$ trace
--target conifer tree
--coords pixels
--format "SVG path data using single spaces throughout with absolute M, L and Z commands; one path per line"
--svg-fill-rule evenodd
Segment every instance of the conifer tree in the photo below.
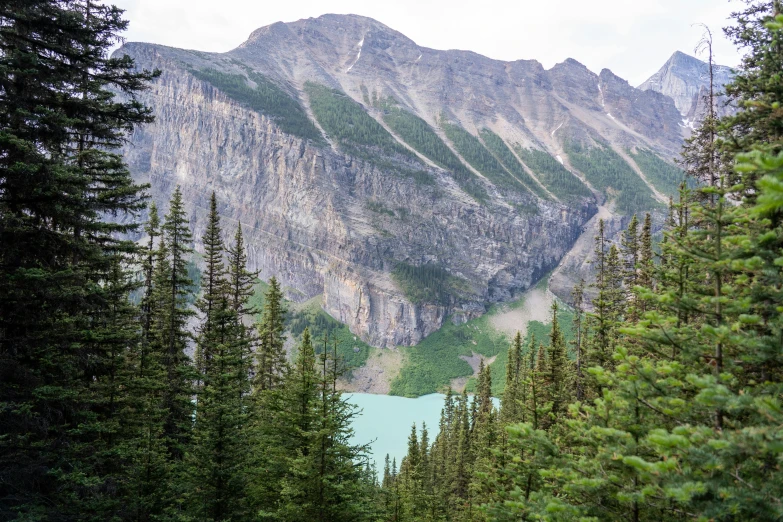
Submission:
M 198 370 L 197 408 L 191 443 L 184 462 L 185 503 L 194 519 L 237 520 L 247 515 L 246 496 L 246 471 L 249 461 L 246 457 L 249 438 L 248 412 L 242 401 L 249 388 L 245 355 L 246 345 L 241 318 L 232 304 L 233 296 L 224 265 L 224 252 L 215 196 L 212 194 L 208 224 L 202 240 L 205 248 L 205 268 L 203 282 L 203 292 L 197 303 L 202 319 L 197 340 Z
M 473 465 L 471 471 L 470 498 L 467 515 L 473 520 L 484 520 L 483 515 L 475 508 L 495 498 L 496 489 L 498 478 L 493 471 L 498 465 L 498 461 L 503 458 L 497 413 L 492 402 L 491 391 L 492 385 L 490 367 L 482 364 L 480 368 L 477 390 L 477 396 L 473 399 L 478 404 L 476 425 L 471 445 L 472 449 Z
M 547 361 L 548 366 L 546 370 L 547 375 L 546 379 L 548 386 L 546 392 L 546 400 L 550 403 L 548 421 L 545 425 L 552 425 L 558 422 L 560 416 L 565 414 L 566 407 L 571 402 L 572 378 L 570 368 L 570 362 L 567 356 L 566 344 L 558 321 L 558 305 L 556 301 L 552 305 L 552 316 L 550 338 Z
M 644 288 L 654 289 L 653 282 L 654 257 L 652 237 L 652 220 L 651 215 L 647 212 L 643 225 L 640 240 L 639 269 L 637 280 L 638 285 Z M 643 312 L 646 304 L 642 301 L 640 304 Z
M 539 429 L 539 423 L 542 405 L 541 390 L 540 385 L 541 381 L 539 359 L 541 355 L 539 346 L 534 335 L 532 335 L 528 351 L 528 359 L 527 363 L 528 371 L 528 377 L 524 384 L 526 389 L 525 416 L 534 429 Z
M 192 251 L 192 238 L 180 190 L 177 186 L 170 202 L 169 212 L 166 216 L 158 259 L 155 286 L 156 315 L 153 325 L 156 346 L 152 349 L 159 349 L 166 376 L 166 383 L 163 395 L 163 407 L 166 411 L 164 433 L 171 457 L 177 460 L 181 459 L 186 447 L 192 425 L 193 411 L 192 397 L 195 374 L 193 363 L 186 353 L 191 336 L 187 328 L 188 319 L 195 314 L 189 305 L 192 283 L 187 270 L 187 260 Z
M 618 337 L 617 327 L 624 301 L 622 282 L 622 265 L 617 247 L 613 244 L 607 249 L 607 241 L 602 219 L 599 223 L 599 229 L 595 239 L 596 280 L 593 286 L 597 291 L 597 295 L 593 302 L 594 312 L 588 315 L 587 326 L 591 333 L 585 344 L 585 357 L 587 366 L 611 367 L 613 363 L 611 356 Z M 600 393 L 600 385 L 591 378 L 589 387 L 591 391 L 588 395 Z
M 350 425 L 357 414 L 355 407 L 348 403 L 337 389 L 337 380 L 341 371 L 337 357 L 335 344 L 331 352 L 325 351 L 321 355 L 321 377 L 319 385 L 320 396 L 316 407 L 318 412 L 310 454 L 292 471 L 296 475 L 307 469 L 314 482 L 314 487 L 309 491 L 313 499 L 314 519 L 320 522 L 335 522 L 366 517 L 371 520 L 374 515 L 374 508 L 363 493 L 366 489 L 367 477 L 362 471 L 368 449 L 367 445 L 351 445 L 350 440 L 353 431 Z M 301 520 L 301 514 L 297 514 L 296 520 Z
M 159 264 L 165 263 L 165 249 L 153 240 L 161 235 L 160 225 L 155 204 L 150 204 L 149 220 L 145 227 L 149 240 L 143 254 L 142 268 L 144 276 L 142 289 L 140 341 L 129 347 L 127 359 L 130 377 L 126 388 L 128 398 L 123 422 L 127 424 L 131 434 L 123 449 L 129 459 L 126 469 L 129 495 L 126 510 L 132 520 L 149 520 L 164 513 L 174 493 L 161 484 L 170 484 L 172 469 L 168 448 L 164 436 L 164 425 L 167 413 L 163 405 L 166 377 L 162 348 L 154 330 L 160 317 L 161 294 L 156 287 L 156 281 L 160 283 Z
M 521 333 L 517 332 L 512 343 L 509 348 L 507 361 L 505 385 L 499 415 L 499 419 L 502 425 L 523 421 L 521 397 L 521 388 L 523 385 L 521 378 L 523 364 L 522 343 Z
M 287 367 L 284 348 L 285 336 L 284 337 L 286 311 L 283 301 L 283 295 L 276 277 L 272 277 L 269 282 L 269 288 L 266 294 L 262 317 L 258 327 L 259 344 L 257 354 L 255 389 L 259 392 L 276 389 L 281 385 Z
M 582 401 L 585 397 L 585 380 L 583 364 L 584 364 L 584 342 L 585 334 L 583 325 L 584 309 L 584 280 L 581 280 L 574 288 L 572 292 L 574 315 L 573 325 L 575 334 L 572 343 L 575 360 L 574 382 L 575 386 L 575 397 L 577 401 Z M 526 420 L 523 417 L 522 421 Z
M 424 505 L 422 491 L 422 482 L 423 480 L 420 462 L 422 452 L 415 423 L 413 423 L 408 439 L 408 450 L 400 465 L 400 478 L 402 482 L 403 515 L 406 520 L 415 519 L 417 515 L 424 509 Z
M 202 293 L 196 304 L 202 318 L 196 344 L 195 364 L 199 374 L 199 380 L 210 373 L 209 365 L 213 356 L 212 352 L 218 345 L 227 343 L 227 329 L 230 328 L 228 314 L 232 312 L 226 271 L 224 263 L 224 249 L 215 193 L 210 196 L 210 208 L 206 230 L 202 238 L 202 242 L 204 246 L 204 269 L 202 283 Z
M 252 424 L 252 416 L 255 412 L 250 405 L 250 378 L 253 366 L 254 351 L 257 341 L 254 328 L 248 326 L 249 319 L 258 315 L 258 310 L 248 304 L 254 292 L 253 288 L 258 274 L 247 269 L 247 253 L 245 249 L 241 225 L 237 225 L 233 244 L 227 248 L 227 280 L 229 296 L 229 302 L 236 325 L 235 343 L 238 343 L 242 359 L 242 368 L 240 376 L 245 382 L 240 385 L 243 394 L 242 398 L 242 406 L 248 416 L 248 422 Z
M 720 147 L 730 162 L 732 154 L 745 153 L 761 148 L 774 157 L 783 147 L 780 138 L 783 128 L 778 109 L 783 100 L 783 79 L 780 75 L 783 61 L 779 30 L 775 29 L 776 19 L 783 11 L 783 5 L 780 0 L 746 2 L 745 8 L 733 14 L 734 24 L 725 29 L 726 34 L 743 53 L 742 63 L 730 83 L 725 86 L 726 95 L 737 107 L 744 108 L 720 121 L 719 136 Z M 755 186 L 765 169 L 750 169 L 746 171 L 722 170 L 726 178 L 726 184 L 730 187 L 738 183 L 743 183 L 742 196 L 753 202 L 756 193 Z
M 148 242 L 143 254 L 143 262 L 142 267 L 144 280 L 142 286 L 143 294 L 141 304 L 142 341 L 143 345 L 140 361 L 141 366 L 144 367 L 144 356 L 149 347 L 153 313 L 153 289 L 155 269 L 155 264 L 157 248 L 155 241 L 161 234 L 159 217 L 155 203 L 151 202 L 149 207 L 148 220 L 145 225 L 144 230 L 148 237 Z
M 469 410 L 469 402 L 466 390 L 464 389 L 458 400 L 455 412 L 455 440 L 453 443 L 455 447 L 454 470 L 454 495 L 458 510 L 464 509 L 468 498 L 468 486 L 470 481 L 471 463 L 471 422 Z
M 298 348 L 296 360 L 284 383 L 281 393 L 281 405 L 273 428 L 278 431 L 279 438 L 274 439 L 281 446 L 278 458 L 283 461 L 280 469 L 292 470 L 284 473 L 282 493 L 283 502 L 281 513 L 283 519 L 296 520 L 298 516 L 310 515 L 315 516 L 318 505 L 311 493 L 319 487 L 316 478 L 315 463 L 311 458 L 314 444 L 317 437 L 316 430 L 318 426 L 322 379 L 316 369 L 316 356 L 309 331 L 306 327 L 303 333 L 301 342 Z M 273 389 L 267 393 L 276 393 Z
M 120 444 L 117 421 L 108 417 L 110 399 L 101 395 L 115 389 L 110 372 L 116 368 L 112 352 L 116 339 L 106 331 L 96 339 L 91 326 L 107 322 L 105 303 L 116 299 L 114 282 L 126 279 L 112 275 L 118 265 L 127 268 L 124 258 L 135 246 L 116 237 L 136 229 L 136 214 L 142 207 L 142 188 L 134 183 L 116 150 L 134 127 L 152 120 L 149 110 L 134 98 L 155 75 L 135 69 L 131 58 L 108 58 L 109 49 L 128 25 L 118 8 L 88 1 L 14 0 L 0 5 L 0 258 L 0 404 L 0 519 L 66 517 L 103 520 L 111 516 L 116 486 L 113 467 L 121 462 L 106 462 L 110 445 Z M 106 220 L 108 214 L 119 219 Z
M 248 308 L 248 303 L 253 294 L 253 287 L 258 275 L 257 273 L 249 271 L 247 267 L 247 253 L 245 249 L 241 224 L 237 226 L 234 238 L 234 242 L 226 250 L 228 261 L 228 278 L 230 289 L 231 301 L 231 305 L 234 310 L 239 316 L 250 315 L 257 313 L 258 311 Z
M 636 214 L 634 214 L 626 230 L 624 231 L 622 241 L 622 255 L 624 262 L 624 278 L 628 289 L 632 288 L 636 285 L 637 279 L 637 273 L 640 251 L 639 223 Z

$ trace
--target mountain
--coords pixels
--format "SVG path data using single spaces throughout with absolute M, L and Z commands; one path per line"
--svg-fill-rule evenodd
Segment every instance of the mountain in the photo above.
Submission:
M 483 314 L 488 304 L 510 300 L 560 264 L 600 208 L 616 229 L 632 213 L 660 209 L 682 176 L 671 163 L 683 140 L 682 116 L 672 98 L 650 89 L 636 89 L 606 69 L 597 74 L 570 58 L 548 70 L 535 60 L 497 61 L 468 51 L 428 49 L 373 19 L 351 15 L 328 15 L 289 23 L 276 23 L 254 31 L 246 42 L 228 53 L 208 53 L 144 43 L 128 43 L 116 52 L 133 56 L 138 66 L 163 72 L 140 98 L 156 115 L 156 123 L 135 130 L 123 152 L 137 181 L 149 183 L 151 197 L 163 208 L 176 184 L 182 188 L 198 238 L 205 225 L 209 194 L 215 190 L 226 230 L 241 222 L 248 240 L 251 264 L 266 278 L 276 275 L 292 300 L 303 301 L 320 296 L 325 310 L 370 344 L 381 347 L 416 344 L 450 318 L 457 323 Z M 556 291 L 566 297 L 569 285 L 564 275 Z
M 677 108 L 683 116 L 683 125 L 691 128 L 705 116 L 708 105 L 704 102 L 709 90 L 709 67 L 707 63 L 677 50 L 660 70 L 639 86 L 640 90 L 659 92 L 673 99 Z M 713 67 L 713 82 L 716 93 L 720 93 L 725 85 L 731 81 L 733 74 L 730 67 L 717 65 Z M 717 101 L 718 114 L 722 115 L 732 111 L 725 96 L 718 96 Z

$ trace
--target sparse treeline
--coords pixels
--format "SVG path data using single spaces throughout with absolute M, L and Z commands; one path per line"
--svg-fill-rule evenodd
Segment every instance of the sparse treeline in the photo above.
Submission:
M 735 15 L 737 25 L 726 32 L 748 53 L 727 92 L 739 112 L 718 120 L 713 109 L 684 148 L 682 163 L 691 179 L 681 185 L 678 198 L 670 203 L 661 242 L 653 245 L 651 217 L 633 218 L 617 245 L 606 239 L 602 222 L 595 240 L 595 281 L 591 283 L 592 309 L 585 314 L 585 287 L 581 284 L 574 290 L 575 330 L 572 345 L 565 347 L 555 312 L 548 342 L 524 344 L 518 335 L 509 351 L 504 397 L 498 410 L 486 401 L 489 372 L 480 372 L 476 401 L 447 394 L 439 434 L 427 448 L 427 432 L 411 434 L 408 455 L 385 470 L 383 484 L 387 520 L 613 520 L 622 521 L 717 520 L 780 520 L 783 516 L 783 318 L 783 257 L 783 152 L 781 103 L 783 95 L 783 6 L 779 0 L 747 2 L 748 8 Z

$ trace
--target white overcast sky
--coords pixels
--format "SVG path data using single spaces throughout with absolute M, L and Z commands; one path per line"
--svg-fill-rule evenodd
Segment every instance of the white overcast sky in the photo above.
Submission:
M 241 44 L 254 29 L 279 21 L 288 22 L 329 13 L 356 14 L 371 17 L 404 34 L 422 46 L 438 49 L 466 49 L 501 60 L 536 59 L 548 68 L 570 57 L 579 61 L 595 72 L 607 67 L 636 86 L 658 69 L 676 49 L 692 55 L 703 31 L 692 24 L 706 23 L 714 32 L 716 62 L 734 67 L 739 61 L 739 54 L 724 37 L 722 29 L 728 22 L 729 14 L 744 4 L 735 0 L 354 0 L 104 0 L 124 9 L 131 26 L 124 37 L 129 41 L 143 41 L 211 52 L 224 52 Z

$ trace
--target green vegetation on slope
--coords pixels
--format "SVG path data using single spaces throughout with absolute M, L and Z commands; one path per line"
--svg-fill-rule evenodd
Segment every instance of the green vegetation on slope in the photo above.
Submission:
M 299 342 L 305 328 L 309 328 L 316 354 L 322 353 L 324 348 L 323 339 L 328 336 L 330 350 L 337 342 L 337 350 L 338 356 L 349 372 L 353 369 L 363 366 L 366 362 L 373 348 L 365 343 L 349 330 L 347 326 L 333 318 L 321 308 L 320 299 L 314 299 L 290 313 L 287 324 L 289 333 Z
M 505 367 L 510 339 L 503 333 L 497 331 L 491 324 L 491 317 L 500 310 L 500 306 L 495 306 L 487 314 L 457 326 L 448 319 L 442 328 L 428 336 L 416 346 L 400 348 L 406 356 L 406 362 L 399 375 L 392 383 L 390 394 L 411 397 L 415 397 L 444 390 L 453 379 L 473 376 L 473 369 L 460 356 L 470 357 L 473 352 L 488 357 L 498 356 L 490 367 L 493 381 L 493 395 L 500 397 L 504 388 Z M 547 344 L 552 325 L 531 320 L 528 324 L 526 338 L 523 345 L 526 351 L 531 335 L 535 335 L 537 340 Z M 558 317 L 566 339 L 570 341 L 572 337 L 572 325 L 574 316 L 571 309 L 561 303 Z M 523 306 L 524 298 L 510 305 L 514 308 Z M 473 382 L 472 377 L 467 384 L 468 390 L 472 390 Z
M 494 363 L 490 366 L 492 379 L 492 392 L 494 397 L 501 397 L 505 387 L 506 366 L 508 357 L 508 351 L 504 350 L 499 353 Z M 551 331 L 551 323 L 543 323 L 539 321 L 530 321 L 527 326 L 526 336 L 523 342 L 523 353 L 528 355 L 531 338 L 534 334 L 537 343 L 548 344 Z M 559 301 L 559 307 L 558 319 L 564 335 L 565 341 L 570 342 L 573 338 L 573 326 L 574 314 L 572 309 Z M 475 384 L 475 378 L 471 378 L 467 386 L 468 390 L 473 391 Z
M 676 196 L 680 185 L 685 178 L 684 172 L 676 166 L 669 163 L 663 160 L 651 151 L 646 149 L 638 149 L 636 154 L 629 150 L 629 154 L 639 167 L 644 173 L 649 182 L 653 184 L 662 194 Z
M 528 192 L 522 184 L 516 180 L 484 146 L 479 139 L 468 132 L 457 124 L 443 122 L 442 127 L 447 137 L 453 144 L 456 149 L 465 160 L 494 184 L 500 188 L 504 188 L 518 192 Z
M 365 205 L 367 209 L 373 212 L 380 214 L 384 214 L 392 217 L 396 216 L 395 212 L 387 207 L 382 203 L 372 200 L 368 200 Z
M 223 73 L 211 68 L 190 71 L 196 78 L 209 83 L 236 101 L 271 118 L 285 132 L 292 135 L 311 140 L 316 143 L 322 145 L 326 143 L 318 129 L 308 117 L 300 103 L 268 79 L 256 73 L 249 72 L 251 80 L 257 84 L 256 88 L 251 87 L 243 75 Z
M 372 348 L 352 333 L 346 325 L 333 318 L 320 307 L 320 298 L 315 298 L 302 304 L 298 304 L 283 300 L 288 312 L 286 319 L 286 334 L 299 344 L 304 329 L 309 328 L 314 347 L 317 353 L 322 353 L 324 335 L 328 334 L 331 348 L 336 338 L 338 346 L 337 352 L 345 367 L 348 372 L 365 364 Z M 265 296 L 269 289 L 269 285 L 263 281 L 258 281 L 254 288 L 254 292 L 249 301 L 250 307 L 259 311 L 263 310 L 265 302 Z
M 336 141 L 346 152 L 364 159 L 371 159 L 379 153 L 391 157 L 399 155 L 418 161 L 414 154 L 400 144 L 376 121 L 366 112 L 362 106 L 340 91 L 317 84 L 308 81 L 305 86 L 314 115 L 329 136 Z
M 544 199 L 550 199 L 550 197 L 532 177 L 527 172 L 500 136 L 485 127 L 480 132 L 481 138 L 486 146 L 506 168 L 507 170 L 526 186 L 531 192 Z
M 406 143 L 441 167 L 450 172 L 462 189 L 478 201 L 485 201 L 487 196 L 486 191 L 474 173 L 468 169 L 425 121 L 411 113 L 387 103 L 386 111 L 383 117 L 385 123 Z
M 399 143 L 374 119 L 363 108 L 344 93 L 312 82 L 306 82 L 305 87 L 314 115 L 329 137 L 336 141 L 343 150 L 355 157 L 372 163 L 382 169 L 390 171 L 412 179 L 417 183 L 423 185 L 434 185 L 434 181 L 416 155 Z M 399 159 L 407 160 L 410 165 L 400 164 Z
M 458 357 L 463 356 L 469 357 L 474 352 L 489 357 L 496 355 L 508 349 L 508 339 L 489 325 L 486 315 L 457 326 L 448 319 L 442 328 L 426 337 L 422 342 L 413 347 L 400 348 L 406 356 L 406 363 L 397 378 L 392 382 L 390 394 L 411 397 L 415 397 L 443 390 L 455 378 L 472 376 L 473 371 L 469 364 Z
M 458 296 L 463 294 L 468 290 L 466 281 L 451 274 L 441 266 L 433 264 L 427 264 L 419 266 L 411 265 L 400 261 L 391 272 L 393 279 L 409 300 L 414 303 L 430 303 L 447 305 L 450 301 L 452 296 Z
M 595 188 L 604 192 L 610 199 L 615 198 L 616 208 L 620 213 L 629 214 L 658 207 L 660 204 L 654 200 L 653 193 L 636 172 L 615 152 L 607 146 L 601 145 L 587 149 L 582 144 L 572 141 L 565 141 L 564 146 L 565 151 L 574 167 L 583 173 L 587 179 Z
M 522 148 L 519 144 L 515 144 L 514 149 L 523 161 L 538 177 L 539 181 L 553 194 L 562 201 L 567 201 L 577 198 L 590 198 L 592 194 L 585 184 L 569 171 L 556 159 L 544 151 L 533 149 Z

